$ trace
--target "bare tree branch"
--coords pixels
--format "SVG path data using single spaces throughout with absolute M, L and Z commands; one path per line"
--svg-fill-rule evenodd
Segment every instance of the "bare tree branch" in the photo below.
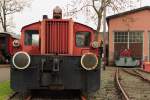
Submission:
M 25 7 L 29 6 L 29 1 L 27 0 L 1 0 L 0 3 L 0 23 L 1 21 L 0 25 L 1 24 L 4 31 L 7 31 L 7 27 L 10 27 L 12 25 L 9 25 L 8 20 L 9 17 L 15 13 L 22 11 L 24 8 Z
M 132 5 L 138 1 L 134 0 L 132 1 L 134 2 L 130 2 L 129 0 L 70 0 L 72 1 L 68 4 L 66 4 L 71 6 L 69 6 L 71 8 L 68 8 L 68 6 L 67 7 L 67 12 L 66 10 L 67 14 L 65 15 L 75 17 L 77 17 L 74 15 L 83 14 L 81 15 L 85 14 L 86 18 L 90 18 L 91 20 L 95 21 L 96 18 L 97 27 L 96 30 L 96 34 L 98 34 L 101 28 L 101 26 L 103 15 L 104 10 L 109 7 L 110 8 L 114 11 L 118 11 L 117 12 L 121 10 L 122 9 L 126 9 L 128 7 L 132 7 Z

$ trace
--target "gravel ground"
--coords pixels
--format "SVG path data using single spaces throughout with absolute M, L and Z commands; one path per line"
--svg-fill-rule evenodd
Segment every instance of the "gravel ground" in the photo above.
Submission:
M 146 81 L 142 81 L 141 79 L 131 75 L 122 71 L 120 72 L 121 78 L 121 82 L 123 86 L 127 92 L 127 95 L 128 93 L 130 99 L 133 100 L 150 100 L 150 94 L 149 96 L 150 92 L 150 84 L 145 82 Z
M 0 68 L 0 82 L 2 82 L 10 79 L 10 68 Z
M 102 70 L 101 73 L 102 71 L 101 76 L 101 86 L 100 90 L 99 90 L 95 93 L 89 94 L 89 100 L 121 100 L 119 95 L 117 94 L 117 90 L 115 86 L 114 79 L 115 72 L 116 68 L 112 67 L 107 67 L 105 71 Z

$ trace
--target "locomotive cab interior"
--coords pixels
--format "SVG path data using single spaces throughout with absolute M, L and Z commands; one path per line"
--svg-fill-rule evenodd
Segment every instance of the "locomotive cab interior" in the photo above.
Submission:
M 89 32 L 76 32 L 76 46 L 79 47 L 83 47 L 81 48 L 85 47 L 89 47 L 90 45 L 91 37 L 91 33 Z

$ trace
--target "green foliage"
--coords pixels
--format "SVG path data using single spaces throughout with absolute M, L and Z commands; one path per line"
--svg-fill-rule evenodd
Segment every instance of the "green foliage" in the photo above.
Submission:
M 1 83 L 0 84 L 0 100 L 6 100 L 6 99 L 8 96 L 9 95 L 13 92 L 12 91 L 10 88 L 10 81 L 6 81 Z

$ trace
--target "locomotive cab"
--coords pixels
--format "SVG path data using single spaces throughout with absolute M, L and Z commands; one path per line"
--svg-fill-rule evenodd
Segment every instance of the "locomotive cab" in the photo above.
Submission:
M 94 43 L 94 30 L 87 26 L 77 22 L 75 22 L 71 19 L 62 19 L 62 10 L 57 6 L 54 10 L 54 19 L 48 19 L 45 15 L 43 20 L 26 26 L 22 28 L 21 33 L 21 43 L 22 51 L 18 52 L 14 55 L 12 60 L 11 75 L 11 86 L 13 90 L 18 91 L 22 91 L 36 89 L 40 89 L 61 90 L 79 90 L 89 92 L 95 91 L 99 89 L 100 85 L 100 68 L 98 64 L 98 54 L 99 54 L 96 41 Z

